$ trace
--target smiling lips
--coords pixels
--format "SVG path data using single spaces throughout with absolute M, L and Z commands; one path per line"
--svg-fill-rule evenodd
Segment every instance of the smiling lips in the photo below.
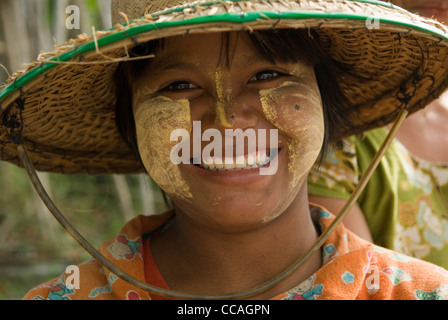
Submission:
M 272 160 L 270 155 L 266 150 L 262 150 L 264 151 L 259 151 L 253 154 L 246 155 L 242 155 L 235 157 L 227 157 L 223 158 L 219 157 L 205 157 L 199 166 L 205 170 L 214 171 L 244 170 L 260 168 L 268 164 Z M 274 158 L 279 152 L 274 152 L 272 158 Z

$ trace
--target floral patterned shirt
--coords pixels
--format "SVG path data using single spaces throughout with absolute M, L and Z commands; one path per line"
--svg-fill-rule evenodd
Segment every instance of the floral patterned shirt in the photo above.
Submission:
M 382 248 L 363 240 L 339 225 L 322 246 L 323 263 L 320 269 L 308 279 L 290 290 L 272 298 L 277 300 L 364 299 L 401 299 L 434 300 L 448 299 L 448 271 L 436 265 Z M 131 285 L 104 268 L 93 260 L 79 265 L 79 283 L 75 285 L 69 281 L 70 275 L 64 274 L 31 290 L 23 299 L 30 299 L 71 300 L 118 299 L 138 300 L 157 299 L 158 297 Z M 155 236 L 173 216 L 172 211 L 159 216 L 140 216 L 127 223 L 113 240 L 103 243 L 100 247 L 100 252 L 123 271 L 142 281 L 148 281 L 155 286 L 169 288 L 152 259 L 150 248 L 144 246 L 148 237 Z M 327 229 L 335 217 L 319 207 L 312 207 L 311 212 L 314 220 L 318 222 L 322 231 Z
M 398 140 L 394 140 L 358 200 L 358 204 L 364 214 L 375 244 L 415 257 L 437 264 L 448 269 L 448 163 L 437 163 L 425 161 L 410 154 L 407 150 Z M 352 137 L 345 141 L 342 149 L 330 152 L 319 169 L 311 172 L 308 182 L 308 190 L 311 194 L 342 199 L 348 199 L 361 177 L 367 169 L 373 157 L 387 136 L 387 131 L 384 127 L 367 132 L 363 138 Z

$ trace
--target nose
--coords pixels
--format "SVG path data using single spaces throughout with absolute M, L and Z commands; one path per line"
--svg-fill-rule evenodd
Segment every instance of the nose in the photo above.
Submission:
M 247 93 L 240 93 L 235 97 L 223 100 L 219 98 L 216 102 L 216 112 L 215 123 L 220 126 L 226 129 L 246 129 L 255 127 L 258 121 L 256 110 L 256 100 Z
M 228 122 L 226 108 L 226 102 L 219 100 L 218 100 L 216 104 L 216 118 L 215 122 L 226 128 L 232 128 L 233 126 L 232 124 Z M 234 113 L 230 115 L 231 120 L 229 121 L 232 121 L 235 117 Z

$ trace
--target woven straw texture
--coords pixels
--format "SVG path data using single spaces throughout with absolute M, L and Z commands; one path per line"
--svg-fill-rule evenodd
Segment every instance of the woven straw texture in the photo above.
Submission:
M 117 59 L 125 58 L 129 50 L 138 43 L 169 36 L 197 32 L 248 30 L 276 28 L 314 28 L 333 59 L 343 64 L 346 72 L 340 75 L 339 83 L 347 101 L 347 118 L 358 127 L 355 131 L 341 133 L 345 135 L 357 133 L 383 125 L 393 120 L 406 101 L 410 113 L 418 110 L 440 95 L 447 87 L 448 67 L 447 28 L 438 22 L 422 18 L 390 5 L 373 1 L 314 1 L 310 0 L 284 1 L 198 1 L 179 7 L 180 1 L 134 1 L 112 0 L 114 24 L 127 22 L 125 16 L 129 19 L 142 18 L 90 36 L 83 35 L 55 48 L 54 52 L 41 54 L 38 59 L 25 70 L 15 74 L 0 94 L 0 155 L 2 159 L 22 166 L 16 149 L 17 143 L 25 143 L 37 170 L 66 173 L 88 173 L 93 174 L 142 172 L 143 168 L 119 136 L 114 120 L 115 88 L 111 80 L 117 65 Z M 381 17 L 379 29 L 366 29 L 366 17 Z M 64 63 L 48 63 L 57 56 Z M 301 13 L 293 16 L 284 14 Z

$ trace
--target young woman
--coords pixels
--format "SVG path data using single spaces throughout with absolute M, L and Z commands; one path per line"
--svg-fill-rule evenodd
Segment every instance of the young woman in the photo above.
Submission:
M 154 1 L 115 1 L 115 12 L 124 11 L 130 19 L 146 14 L 142 20 L 136 20 L 100 39 L 90 49 L 70 63 L 59 63 L 60 71 L 73 75 L 57 85 L 58 69 L 49 70 L 41 80 L 52 85 L 58 98 L 78 80 L 92 81 L 91 95 L 85 95 L 86 82 L 81 83 L 68 108 L 80 116 L 69 124 L 76 131 L 101 145 L 79 144 L 87 156 L 89 148 L 96 156 L 87 159 L 63 152 L 60 165 L 73 168 L 80 165 L 97 172 L 104 168 L 116 171 L 145 169 L 173 201 L 175 208 L 159 216 L 140 216 L 126 224 L 114 239 L 102 244 L 99 252 L 127 274 L 160 290 L 145 291 L 139 284 L 125 281 L 94 260 L 79 266 L 79 285 L 72 285 L 65 274 L 30 291 L 26 299 L 158 299 L 164 297 L 287 299 L 447 299 L 448 273 L 442 268 L 383 249 L 364 241 L 334 222 L 333 214 L 308 203 L 307 176 L 327 142 L 378 125 L 386 119 L 395 119 L 402 107 L 412 110 L 445 88 L 439 58 L 430 56 L 404 60 L 402 67 L 415 70 L 392 79 L 387 59 L 378 61 L 376 46 L 366 42 L 359 43 L 355 51 L 373 50 L 369 58 L 351 52 L 354 36 L 364 35 L 387 46 L 387 52 L 401 42 L 403 53 L 420 49 L 422 40 L 431 50 L 447 53 L 446 40 L 433 21 L 427 35 L 401 34 L 406 28 L 396 27 L 395 33 L 376 31 L 375 35 L 366 29 L 365 21 L 375 12 L 382 16 L 416 17 L 383 3 L 352 2 L 356 6 L 347 6 L 346 1 L 298 2 L 196 2 L 154 13 Z M 16 100 L 1 100 L 6 106 L 3 120 L 11 141 L 4 153 L 11 152 L 11 143 L 20 143 L 19 150 L 27 148 L 26 136 L 30 131 L 27 110 L 37 89 L 28 84 Z M 348 57 L 375 61 L 377 78 L 364 79 L 379 86 L 364 96 L 352 95 L 368 84 L 359 81 L 372 68 L 348 61 Z M 106 115 L 114 112 L 106 91 L 113 97 L 118 129 L 101 123 L 95 116 L 102 113 L 106 122 L 111 123 Z M 431 76 L 431 83 L 411 81 L 423 59 L 427 67 L 420 71 Z M 109 136 L 119 132 L 130 147 L 124 151 L 120 143 L 110 144 Z M 256 132 L 256 148 L 236 137 Z M 34 161 L 35 165 L 50 166 L 55 157 L 47 161 Z M 128 164 L 120 158 L 109 151 L 126 153 Z M 413 96 L 401 100 L 401 94 L 407 95 L 407 89 L 413 89 Z M 263 170 L 275 165 L 273 174 L 262 174 Z M 319 250 L 310 250 L 321 238 L 323 242 Z M 30 154 L 35 157 L 41 147 L 36 145 Z M 391 89 L 397 93 L 398 98 L 385 93 Z M 387 91 L 380 85 L 388 78 Z M 332 231 L 328 238 L 322 238 L 327 229 Z M 132 35 L 131 41 L 118 40 Z M 75 50 L 88 50 L 78 44 Z M 60 99 L 53 107 L 64 105 Z M 356 19 L 346 21 L 351 13 Z M 73 57 L 59 55 L 60 60 Z M 383 98 L 388 104 L 378 104 Z M 23 128 L 17 125 L 23 118 Z M 98 125 L 102 130 L 91 130 Z

